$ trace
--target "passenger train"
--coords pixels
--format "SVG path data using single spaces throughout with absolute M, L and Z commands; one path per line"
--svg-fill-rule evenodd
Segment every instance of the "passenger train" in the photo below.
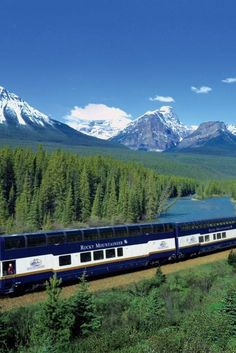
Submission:
M 0 235 L 0 295 L 11 293 L 40 285 L 44 283 L 55 273 L 65 282 L 74 280 L 84 274 L 91 276 L 105 275 L 109 273 L 120 272 L 156 264 L 160 264 L 168 260 L 176 261 L 185 258 L 236 246 L 236 217 L 177 223 L 152 223 L 116 226 L 42 232 L 24 234 Z

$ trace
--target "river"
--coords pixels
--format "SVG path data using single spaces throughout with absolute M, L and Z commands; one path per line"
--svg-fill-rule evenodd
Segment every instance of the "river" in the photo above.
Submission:
M 177 222 L 192 221 L 196 220 L 216 218 L 225 217 L 236 216 L 235 206 L 230 199 L 231 198 L 225 197 L 211 198 L 203 200 L 196 200 L 188 197 L 181 198 L 175 203 L 164 213 L 158 218 L 158 221 L 163 222 Z

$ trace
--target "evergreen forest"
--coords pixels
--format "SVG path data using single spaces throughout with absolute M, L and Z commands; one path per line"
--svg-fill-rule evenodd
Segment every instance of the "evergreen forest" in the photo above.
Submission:
M 127 163 L 100 156 L 86 157 L 76 154 L 59 150 L 48 152 L 39 147 L 37 151 L 25 148 L 18 148 L 14 149 L 4 148 L 0 150 L 0 224 L 2 232 L 19 232 L 66 227 L 78 227 L 82 225 L 94 226 L 104 224 L 113 224 L 151 220 L 166 207 L 166 202 L 169 197 L 183 196 L 194 193 L 197 184 L 194 179 L 171 176 L 163 176 L 152 170 L 131 162 Z

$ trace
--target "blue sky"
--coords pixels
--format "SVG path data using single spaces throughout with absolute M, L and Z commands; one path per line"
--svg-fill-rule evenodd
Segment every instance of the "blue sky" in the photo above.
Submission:
M 236 0 L 145 0 L 42 0 L 38 1 L 26 0 L 1 0 L 1 33 L 0 68 L 0 84 L 19 95 L 35 107 L 56 119 L 61 120 L 76 106 L 82 109 L 89 104 L 100 104 L 121 109 L 123 114 L 135 118 L 148 110 L 153 110 L 167 104 L 174 106 L 179 117 L 185 124 L 193 124 L 208 120 L 221 120 L 231 123 L 236 123 L 236 82 L 227 83 L 221 81 L 227 78 L 236 78 Z M 175 103 L 167 103 L 149 99 L 157 96 L 173 98 Z

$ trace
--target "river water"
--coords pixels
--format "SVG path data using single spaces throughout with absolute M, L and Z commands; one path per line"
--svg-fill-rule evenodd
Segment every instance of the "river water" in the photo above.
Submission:
M 180 199 L 164 213 L 158 218 L 158 222 L 181 222 L 198 220 L 224 217 L 236 216 L 236 212 L 234 204 L 231 202 L 230 198 L 225 197 L 213 198 L 202 200 L 196 200 L 189 197 L 185 197 Z

